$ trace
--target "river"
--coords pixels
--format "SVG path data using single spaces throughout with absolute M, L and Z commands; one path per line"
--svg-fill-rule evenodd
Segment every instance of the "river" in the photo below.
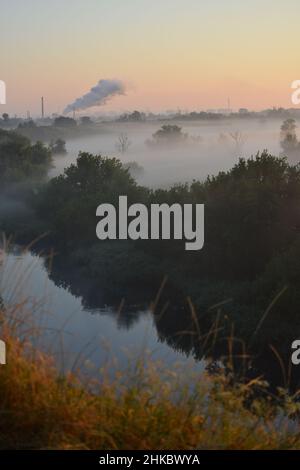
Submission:
M 153 319 L 152 312 L 147 308 L 134 313 L 134 322 L 122 322 L 122 311 L 117 315 L 111 307 L 107 306 L 101 308 L 89 310 L 84 307 L 81 298 L 71 294 L 67 289 L 57 286 L 49 277 L 43 258 L 28 251 L 25 252 L 14 246 L 4 257 L 0 270 L 0 284 L 2 300 L 8 312 L 18 303 L 17 315 L 25 320 L 22 331 L 30 330 L 32 323 L 38 331 L 37 338 L 33 337 L 45 351 L 50 351 L 55 357 L 57 367 L 63 372 L 76 368 L 88 370 L 89 374 L 96 375 L 101 367 L 109 366 L 110 370 L 114 369 L 125 370 L 143 356 L 163 363 L 165 367 L 184 366 L 202 372 L 205 367 L 204 361 L 196 362 L 193 358 L 189 358 L 183 353 L 174 350 L 164 342 L 160 341 Z M 126 312 L 127 318 L 130 313 Z

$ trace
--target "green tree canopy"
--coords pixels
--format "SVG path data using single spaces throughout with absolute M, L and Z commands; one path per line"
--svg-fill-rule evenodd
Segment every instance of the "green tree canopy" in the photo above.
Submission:
M 45 177 L 51 165 L 51 153 L 49 149 L 39 141 L 34 144 L 31 144 L 30 140 L 23 136 L 15 132 L 2 130 L 0 128 L 0 183 L 3 185 L 11 183 L 21 182 L 25 180 L 38 180 Z

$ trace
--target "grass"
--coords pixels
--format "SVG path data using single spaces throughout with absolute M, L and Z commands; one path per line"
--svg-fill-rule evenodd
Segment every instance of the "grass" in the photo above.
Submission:
M 11 307 L 4 309 L 0 302 L 0 338 L 7 343 L 7 364 L 0 367 L 0 449 L 72 449 L 127 450 L 142 449 L 146 450 L 191 449 L 300 449 L 300 428 L 298 422 L 300 407 L 297 392 L 292 398 L 283 391 L 276 397 L 270 397 L 266 384 L 259 379 L 246 383 L 237 383 L 221 373 L 196 375 L 196 372 L 175 368 L 167 371 L 163 364 L 140 357 L 123 372 L 118 372 L 113 379 L 108 367 L 99 370 L 98 377 L 88 381 L 75 373 L 61 375 L 55 366 L 55 360 L 50 353 L 42 352 L 39 347 L 39 327 L 34 319 L 38 318 L 34 309 L 40 312 L 40 304 L 30 303 L 29 311 L 26 302 L 14 305 L 13 298 L 17 298 L 16 289 L 21 289 L 25 281 L 16 265 L 8 279 Z M 151 307 L 154 312 L 164 283 Z M 193 315 L 197 327 L 197 317 Z
M 298 423 L 291 427 L 290 416 L 298 412 L 298 404 L 288 397 L 279 409 L 267 401 L 253 400 L 251 406 L 245 405 L 255 386 L 264 387 L 258 380 L 242 385 L 229 386 L 226 378 L 222 375 L 194 377 L 193 388 L 187 385 L 179 371 L 161 371 L 159 364 L 149 362 L 145 368 L 143 361 L 138 361 L 129 374 L 118 374 L 114 380 L 108 378 L 106 371 L 102 369 L 99 380 L 93 380 L 88 387 L 83 385 L 79 378 L 70 374 L 63 377 L 59 375 L 50 356 L 38 351 L 30 343 L 19 339 L 4 322 L 1 334 L 7 345 L 8 361 L 5 366 L 0 366 L 0 394 L 1 398 L 0 413 L 0 448 L 4 449 L 131 449 L 295 449 L 300 448 L 300 435 Z

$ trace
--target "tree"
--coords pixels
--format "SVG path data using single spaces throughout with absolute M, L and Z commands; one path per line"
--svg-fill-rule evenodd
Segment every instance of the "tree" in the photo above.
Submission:
M 144 168 L 141 165 L 134 161 L 131 161 L 123 164 L 124 168 L 127 169 L 132 176 L 135 177 L 141 176 L 144 172 Z
M 249 113 L 249 110 L 246 108 L 240 108 L 238 112 L 240 114 L 245 115 Z
M 247 139 L 247 136 L 241 132 L 237 130 L 237 131 L 230 133 L 229 132 L 229 137 L 230 137 L 234 144 L 235 151 L 237 154 L 241 154 L 242 150 Z
M 2 117 L 5 123 L 6 121 L 6 124 L 9 120 L 9 114 L 8 113 L 4 113 L 3 112 Z
M 75 119 L 68 117 L 62 116 L 58 116 L 60 117 L 55 118 L 53 125 L 56 127 L 66 127 L 68 128 L 77 126 L 77 123 Z
M 60 239 L 81 244 L 86 240 L 95 241 L 95 213 L 97 206 L 103 202 L 117 203 L 119 195 L 126 194 L 129 200 L 136 202 L 142 197 L 142 192 L 127 170 L 123 166 L 120 160 L 87 153 L 80 153 L 76 163 L 67 168 L 62 175 L 52 179 L 45 187 L 43 194 L 39 196 L 39 214 L 50 222 L 51 229 L 55 231 Z
M 46 176 L 52 162 L 50 150 L 39 141 L 32 145 L 29 139 L 15 132 L 0 130 L 0 184 L 5 185 L 11 183 L 21 182 L 27 180 L 38 180 Z
M 93 123 L 90 117 L 88 116 L 82 116 L 80 119 L 80 121 L 81 125 L 85 126 L 87 125 L 91 125 Z
M 37 127 L 35 122 L 31 119 L 30 119 L 27 121 L 22 122 L 18 125 L 18 129 L 30 129 L 35 128 Z
M 145 113 L 140 112 L 136 110 L 131 113 L 126 113 L 120 116 L 119 121 L 126 122 L 141 122 L 145 121 L 146 118 Z
M 260 274 L 268 261 L 277 253 L 285 249 L 296 236 L 295 226 L 299 223 L 300 185 L 300 166 L 290 166 L 285 158 L 272 156 L 265 151 L 247 160 L 240 158 L 238 163 L 228 172 L 221 172 L 216 176 L 208 177 L 204 184 L 200 182 L 193 183 L 192 188 L 194 203 L 202 199 L 206 205 L 206 232 L 209 243 L 195 259 L 203 256 L 207 261 L 206 269 L 207 273 L 216 267 L 215 275 L 223 279 L 227 278 L 240 280 L 251 279 Z
M 188 138 L 188 134 L 182 132 L 182 128 L 176 125 L 171 125 L 167 124 L 169 125 L 164 125 L 157 131 L 153 134 L 152 139 L 145 142 L 149 145 L 161 145 L 179 143 L 186 142 Z
M 66 148 L 66 142 L 62 139 L 57 139 L 55 142 L 51 142 L 50 144 L 50 148 L 53 154 L 63 154 L 67 153 Z
M 117 141 L 115 145 L 118 152 L 119 152 L 122 154 L 126 153 L 130 146 L 131 146 L 131 142 L 129 139 L 127 134 L 121 133 L 123 134 L 120 134 Z
M 300 145 L 297 138 L 296 131 L 296 127 L 297 129 L 296 123 L 294 119 L 286 119 L 281 126 L 280 140 L 280 144 L 283 151 L 289 155 L 300 151 Z

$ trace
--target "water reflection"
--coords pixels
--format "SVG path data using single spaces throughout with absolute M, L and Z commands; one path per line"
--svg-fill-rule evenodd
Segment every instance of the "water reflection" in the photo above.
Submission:
M 33 321 L 40 329 L 39 341 L 45 350 L 55 354 L 57 363 L 64 371 L 69 370 L 75 365 L 82 369 L 86 364 L 93 365 L 91 374 L 99 374 L 99 368 L 109 363 L 110 370 L 128 367 L 128 363 L 144 355 L 149 355 L 154 360 L 162 360 L 168 368 L 183 362 L 200 372 L 206 367 L 204 363 L 187 358 L 159 338 L 153 317 L 149 309 L 141 305 L 130 306 L 120 305 L 116 308 L 106 304 L 105 294 L 99 286 L 88 287 L 82 280 L 77 285 L 78 281 L 68 268 L 64 273 L 55 266 L 51 272 L 51 280 L 47 270 L 50 261 L 29 252 L 23 253 L 15 247 L 6 257 L 0 269 L 0 287 L 4 305 L 8 308 L 17 303 L 21 305 L 20 316 L 25 316 L 28 322 L 28 312 L 33 312 Z M 28 323 L 24 329 L 28 329 Z
M 59 258 L 54 263 L 31 253 L 21 253 L 15 248 L 6 257 L 1 269 L 1 292 L 5 306 L 27 299 L 26 308 L 32 310 L 43 332 L 42 339 L 44 349 L 51 346 L 61 367 L 65 370 L 72 368 L 75 362 L 81 368 L 87 361 L 94 365 L 93 374 L 98 373 L 99 368 L 114 358 L 116 362 L 110 368 L 127 368 L 129 360 L 149 353 L 154 360 L 160 359 L 169 367 L 173 367 L 176 362 L 189 365 L 201 373 L 207 366 L 214 373 L 221 364 L 240 377 L 254 378 L 261 376 L 269 382 L 274 390 L 278 386 L 288 387 L 292 390 L 299 388 L 300 384 L 297 367 L 291 365 L 291 343 L 297 336 L 299 322 L 293 321 L 294 328 L 287 328 L 284 317 L 269 318 L 260 332 L 253 336 L 253 332 L 247 332 L 241 337 L 236 337 L 234 330 L 222 305 L 202 314 L 194 311 L 192 303 L 177 292 L 176 296 L 165 288 L 156 302 L 155 307 L 149 308 L 153 292 L 139 291 L 134 303 L 127 300 L 134 297 L 128 292 L 128 298 L 121 297 L 119 293 L 96 283 L 87 282 Z

